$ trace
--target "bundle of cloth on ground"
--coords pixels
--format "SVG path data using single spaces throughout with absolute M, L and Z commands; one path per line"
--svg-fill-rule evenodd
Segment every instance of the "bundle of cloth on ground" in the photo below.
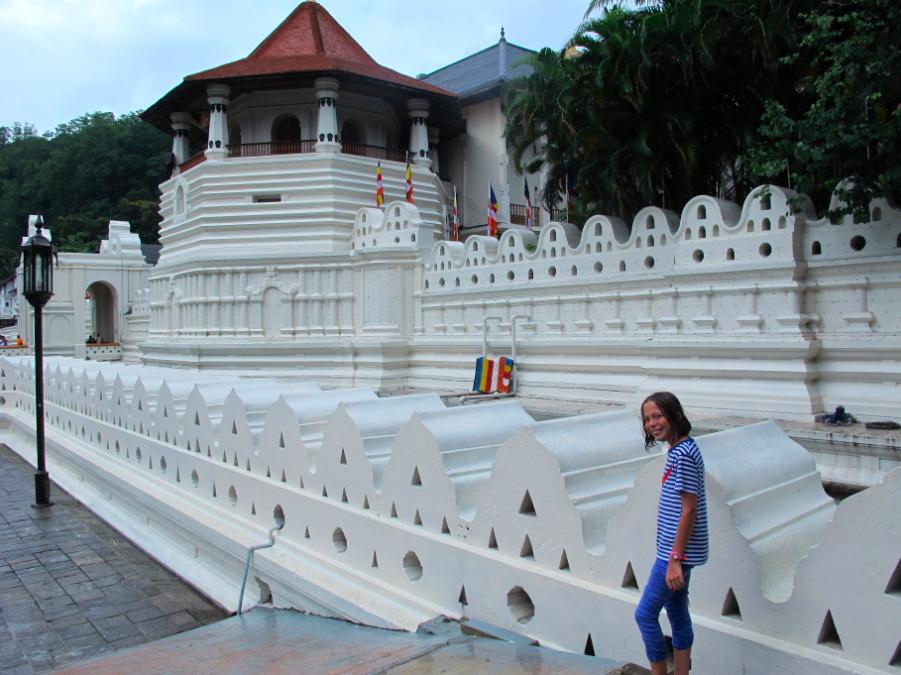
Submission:
M 500 357 L 495 360 L 485 357 L 479 357 L 476 362 L 475 376 L 473 388 L 473 392 L 486 393 L 508 393 L 512 382 L 514 362 L 510 357 Z

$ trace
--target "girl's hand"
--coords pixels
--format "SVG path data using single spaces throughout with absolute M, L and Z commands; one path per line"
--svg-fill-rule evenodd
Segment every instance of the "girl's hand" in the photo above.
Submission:
M 680 561 L 670 560 L 668 566 L 665 578 L 668 588 L 672 591 L 678 591 L 684 588 L 685 584 Z

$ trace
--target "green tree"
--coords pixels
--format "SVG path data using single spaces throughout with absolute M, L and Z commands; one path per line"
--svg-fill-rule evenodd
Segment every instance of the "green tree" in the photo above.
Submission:
M 758 180 L 740 156 L 755 144 L 765 100 L 777 100 L 787 109 L 800 111 L 809 106 L 809 92 L 798 84 L 800 64 L 781 60 L 781 56 L 799 52 L 798 13 L 809 6 L 808 0 L 665 0 L 633 9 L 616 6 L 604 8 L 602 16 L 589 18 L 579 27 L 568 46 L 559 52 L 545 50 L 533 59 L 534 74 L 511 81 L 504 98 L 508 119 L 506 136 L 515 149 L 517 165 L 526 147 L 536 146 L 535 158 L 525 169 L 533 172 L 544 163 L 550 168 L 542 199 L 549 206 L 556 203 L 568 172 L 574 176 L 581 216 L 604 212 L 628 217 L 651 203 L 679 210 L 693 195 L 705 193 L 739 200 Z
M 824 209 L 824 213 L 834 220 L 852 213 L 856 222 L 870 221 L 869 204 L 874 197 L 897 198 L 901 193 L 901 164 L 897 161 L 901 147 L 901 5 L 893 0 L 831 0 L 804 16 L 809 29 L 803 41 L 804 52 L 796 52 L 784 58 L 787 63 L 803 62 L 809 53 L 808 78 L 816 99 L 807 111 L 791 111 L 774 99 L 768 102 L 760 130 L 761 142 L 747 154 L 749 167 L 758 174 L 775 180 L 790 178 L 793 189 L 811 196 L 816 204 L 826 205 L 834 189 L 838 187 L 840 201 L 835 208 Z
M 18 265 L 20 239 L 27 233 L 27 215 L 41 213 L 62 251 L 96 251 L 111 219 L 130 221 L 145 243 L 157 243 L 160 218 L 157 210 L 158 186 L 164 176 L 165 156 L 170 146 L 170 137 L 142 121 L 135 112 L 117 117 L 111 113 L 93 113 L 75 119 L 42 136 L 30 125 L 17 123 L 10 127 L 0 127 L 0 276 L 9 275 Z

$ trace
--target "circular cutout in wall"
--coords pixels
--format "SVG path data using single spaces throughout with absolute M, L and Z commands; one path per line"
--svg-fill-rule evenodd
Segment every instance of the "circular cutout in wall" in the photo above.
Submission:
M 850 240 L 850 244 L 851 248 L 855 251 L 862 251 L 866 244 L 866 241 L 864 237 L 860 235 L 856 235 Z
M 704 253 L 702 250 L 698 249 L 694 251 L 692 256 L 694 261 L 699 263 L 703 261 L 704 259 Z
M 334 530 L 333 535 L 333 543 L 337 552 L 340 553 L 344 553 L 347 549 L 347 539 L 342 529 L 339 527 Z
M 191 474 L 191 480 L 194 487 L 197 488 L 199 485 L 199 477 L 196 470 L 193 470 Z
M 280 505 L 276 505 L 273 512 L 274 521 L 276 526 L 280 528 L 284 527 L 286 521 L 284 511 Z
M 413 551 L 409 551 L 404 557 L 403 562 L 405 572 L 407 575 L 409 580 L 414 583 L 418 581 L 422 576 L 423 570 L 419 558 Z
M 507 593 L 507 605 L 516 620 L 521 624 L 525 624 L 531 621 L 534 616 L 535 610 L 534 605 L 530 597 L 521 586 L 516 586 Z
M 766 243 L 762 243 L 759 248 L 759 252 L 762 257 L 769 257 L 772 252 L 772 248 L 770 244 Z

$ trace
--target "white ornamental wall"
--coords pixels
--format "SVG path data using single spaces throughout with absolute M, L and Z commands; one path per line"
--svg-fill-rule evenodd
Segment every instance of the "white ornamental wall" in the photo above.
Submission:
M 654 558 L 655 514 L 663 457 L 643 448 L 637 419 L 624 411 L 534 423 L 515 401 L 446 410 L 434 395 L 380 399 L 366 389 L 319 392 L 314 384 L 280 385 L 272 381 L 244 381 L 231 374 L 193 375 L 154 368 L 51 358 L 45 372 L 50 474 L 77 498 L 226 607 L 234 609 L 247 547 L 265 541 L 268 528 L 283 523 L 273 548 L 256 552 L 244 605 L 251 606 L 271 589 L 274 604 L 377 626 L 410 630 L 439 614 L 485 620 L 529 636 L 549 646 L 582 652 L 590 636 L 596 651 L 613 658 L 642 662 L 643 648 L 632 615 Z M 692 606 L 697 642 L 693 657 L 697 673 L 759 672 L 832 673 L 892 673 L 901 665 L 901 528 L 894 516 L 901 493 L 901 469 L 888 473 L 883 482 L 836 505 L 824 493 L 810 455 L 768 422 L 698 438 L 706 464 L 712 559 L 693 574 Z M 0 359 L 0 410 L 4 441 L 28 459 L 33 451 L 33 374 L 29 360 Z
M 880 199 L 873 203 L 874 220 L 867 224 L 818 222 L 809 201 L 797 213 L 788 202 L 798 195 L 782 188 L 764 187 L 753 191 L 742 207 L 710 197 L 697 197 L 687 204 L 681 216 L 652 206 L 639 212 L 631 227 L 615 217 L 595 216 L 580 231 L 571 225 L 551 223 L 536 236 L 511 230 L 497 240 L 472 236 L 464 243 L 441 242 L 433 248 L 424 277 L 421 324 L 432 345 L 447 335 L 458 342 L 480 332 L 483 315 L 501 315 L 496 351 L 507 350 L 510 317 L 518 313 L 532 317 L 520 323 L 519 372 L 523 394 L 553 397 L 566 390 L 568 397 L 611 403 L 634 402 L 655 389 L 676 389 L 690 406 L 714 413 L 775 415 L 802 418 L 845 402 L 864 417 L 896 417 L 900 318 L 895 301 L 901 280 L 901 214 Z

